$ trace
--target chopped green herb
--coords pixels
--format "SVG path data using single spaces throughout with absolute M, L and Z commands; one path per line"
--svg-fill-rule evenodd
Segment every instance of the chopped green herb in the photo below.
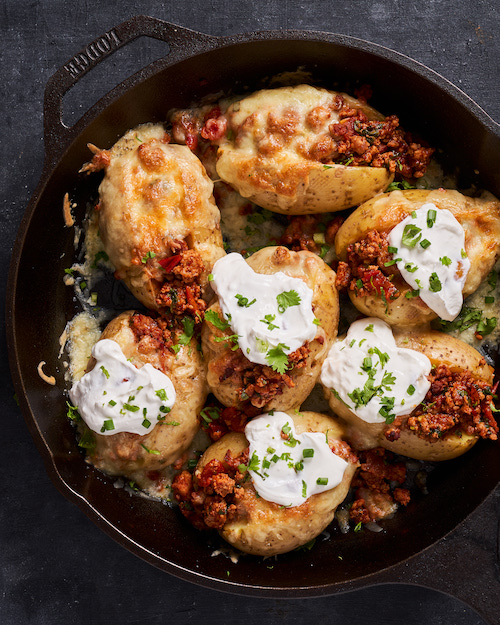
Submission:
M 307 485 L 305 481 L 303 479 L 302 482 L 302 497 L 305 498 L 307 497 Z
M 289 347 L 281 343 L 279 343 L 276 347 L 272 347 L 266 354 L 266 359 L 270 367 L 274 370 L 281 374 L 285 373 L 288 368 L 288 357 L 284 350 L 285 349 L 289 349 Z
M 446 256 L 444 256 L 439 258 L 440 262 L 445 266 L 450 266 L 452 262 L 450 258 Z
M 437 211 L 434 209 L 429 209 L 427 213 L 427 224 L 428 228 L 432 228 L 434 224 L 436 221 L 437 215 Z
M 142 443 L 141 442 L 141 447 L 143 447 L 147 453 L 155 455 L 160 455 L 160 451 L 149 448 L 145 445 Z
M 396 254 L 398 252 L 398 248 L 393 246 L 388 246 L 388 252 L 392 254 Z
M 317 484 L 320 485 L 324 486 L 328 484 L 328 478 L 324 477 L 318 477 L 316 481 Z
M 96 253 L 92 265 L 91 263 L 91 268 L 97 268 L 98 264 L 101 260 L 106 261 L 110 260 L 108 254 L 104 251 L 102 250 Z
M 229 322 L 221 318 L 218 313 L 213 310 L 208 310 L 205 314 L 205 319 L 213 325 L 218 329 L 223 331 L 230 328 Z
M 129 411 L 132 412 L 136 412 L 140 410 L 140 407 L 136 405 L 133 405 L 128 403 L 124 403 L 123 406 L 124 409 Z
M 486 296 L 484 299 L 485 303 L 490 304 L 490 303 L 494 303 L 495 299 L 495 297 L 491 296 Z
M 67 413 L 67 417 L 72 420 L 75 421 L 79 421 L 81 420 L 81 416 L 78 411 L 78 409 L 76 406 L 72 406 L 69 402 L 65 402 L 68 408 Z
M 413 385 L 410 385 L 407 390 L 407 394 L 411 396 L 412 395 L 414 394 L 416 389 L 415 388 Z
M 385 192 L 390 192 L 396 190 L 404 190 L 416 188 L 406 181 L 400 181 L 398 182 L 392 182 L 387 188 Z
M 431 243 L 428 239 L 422 239 L 424 240 L 420 241 L 420 246 L 424 249 L 426 249 L 430 247 Z
M 152 259 L 156 257 L 156 256 L 155 252 L 151 251 L 148 251 L 144 257 L 142 259 L 142 263 L 145 264 L 146 264 L 149 259 Z
M 148 428 L 151 426 L 151 422 L 147 419 L 145 418 L 142 423 L 142 426 L 147 429 Z
M 420 292 L 419 289 L 415 289 L 417 290 L 412 290 L 405 293 L 405 296 L 407 299 L 411 299 L 415 297 L 418 297 Z
M 282 315 L 288 307 L 299 305 L 301 301 L 301 298 L 295 290 L 291 290 L 289 291 L 285 291 L 277 295 L 278 310 Z
M 109 400 L 108 404 L 113 407 L 116 406 L 117 402 L 114 400 Z
M 256 301 L 255 297 L 250 303 L 248 299 L 248 298 L 242 296 L 242 295 L 239 294 L 235 295 L 235 296 L 238 301 L 238 306 L 247 308 L 256 302 Z
M 422 236 L 422 229 L 412 224 L 407 224 L 404 228 L 402 238 L 402 244 L 409 248 L 414 248 L 420 240 Z
M 476 330 L 480 335 L 484 336 L 490 334 L 494 330 L 497 325 L 497 320 L 496 316 L 491 318 L 486 318 L 481 320 L 478 324 Z
M 200 413 L 200 417 L 206 422 L 204 423 L 210 424 L 211 422 L 220 418 L 220 412 L 219 408 L 215 407 L 204 407 Z
M 310 458 L 314 457 L 314 449 L 310 448 L 308 448 L 303 450 L 302 454 L 304 458 Z
M 110 377 L 110 375 L 108 371 L 104 366 L 105 365 L 101 365 L 100 368 L 100 369 L 103 373 L 108 380 Z
M 101 432 L 110 431 L 115 429 L 114 423 L 112 419 L 106 419 L 108 420 L 104 420 L 103 425 L 101 428 Z
M 430 277 L 429 280 L 429 290 L 432 292 L 438 292 L 442 289 L 442 285 L 440 280 L 436 272 L 433 272 Z
M 154 392 L 159 397 L 161 401 L 165 402 L 168 401 L 167 393 L 166 393 L 165 389 L 160 389 Z
M 268 325 L 268 328 L 271 332 L 274 328 L 275 329 L 279 328 L 279 326 L 272 323 L 276 318 L 276 315 L 267 314 L 264 318 L 259 321 L 261 322 Z

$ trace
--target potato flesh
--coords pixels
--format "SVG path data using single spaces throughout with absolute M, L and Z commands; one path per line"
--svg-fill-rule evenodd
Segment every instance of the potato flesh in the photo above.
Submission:
M 219 146 L 216 168 L 219 176 L 234 187 L 242 196 L 269 210 L 286 214 L 307 214 L 336 211 L 356 205 L 384 190 L 394 177 L 385 168 L 367 167 L 352 167 L 319 161 L 313 150 L 329 139 L 328 126 L 339 121 L 334 105 L 336 96 L 341 95 L 348 106 L 363 111 L 370 120 L 382 120 L 383 116 L 370 107 L 346 95 L 306 85 L 299 86 L 260 91 L 240 101 L 235 112 L 231 106 L 226 114 L 230 127 L 236 134 L 235 141 L 226 138 Z

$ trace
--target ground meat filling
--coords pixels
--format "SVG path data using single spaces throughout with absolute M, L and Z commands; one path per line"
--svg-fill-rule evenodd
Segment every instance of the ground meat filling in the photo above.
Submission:
M 257 408 L 262 408 L 276 397 L 282 394 L 285 388 L 293 388 L 295 384 L 289 373 L 279 373 L 268 366 L 250 362 L 239 349 L 228 354 L 219 364 L 220 369 L 219 378 L 220 383 L 230 379 L 238 388 L 238 397 L 241 402 L 249 404 Z M 288 372 L 305 367 L 310 350 L 308 341 L 302 346 L 288 355 Z
M 392 173 L 396 173 L 403 178 L 418 178 L 424 175 L 434 150 L 417 143 L 409 133 L 405 133 L 399 126 L 399 118 L 394 115 L 387 116 L 384 121 L 370 121 L 362 111 L 343 105 L 339 112 L 339 122 L 331 125 L 329 131 L 336 144 L 336 151 L 335 160 L 344 164 L 352 166 L 362 166 L 385 167 Z
M 408 419 L 398 418 L 385 433 L 386 439 L 393 441 L 399 438 L 402 429 L 409 429 L 420 437 L 431 441 L 441 439 L 451 434 L 467 434 L 497 441 L 498 433 L 498 426 L 493 413 L 493 395 L 497 387 L 492 388 L 485 382 L 476 378 L 468 371 L 452 372 L 448 366 L 440 365 L 430 373 L 431 386 L 423 402 L 416 408 Z
M 156 296 L 156 301 L 160 308 L 170 312 L 173 316 L 191 315 L 198 324 L 202 322 L 206 304 L 202 297 L 202 290 L 200 284 L 200 280 L 204 270 L 204 263 L 198 251 L 188 248 L 184 240 L 174 245 L 172 255 L 160 260 L 159 263 L 164 273 L 162 277 L 164 281 Z
M 318 215 L 301 215 L 288 218 L 289 224 L 281 237 L 278 241 L 278 245 L 283 245 L 294 251 L 306 250 L 321 254 L 323 244 L 330 246 L 334 244 L 335 237 L 344 219 L 341 217 L 336 217 L 326 224 L 320 222 L 322 216 Z
M 395 265 L 392 261 L 392 256 L 389 252 L 388 233 L 372 230 L 367 233 L 365 238 L 349 245 L 346 251 L 346 262 L 340 261 L 337 268 L 336 286 L 340 290 L 350 290 L 362 297 L 374 294 L 387 301 L 396 299 L 401 294 L 393 282 L 394 276 L 399 273 Z
M 358 452 L 360 466 L 350 486 L 354 488 L 355 498 L 350 508 L 349 516 L 356 524 L 376 521 L 391 515 L 396 511 L 398 504 L 407 505 L 411 499 L 409 490 L 400 486 L 406 481 L 406 467 L 404 463 L 397 460 L 392 452 L 379 447 L 372 449 Z
M 161 317 L 154 318 L 151 316 L 136 312 L 130 317 L 129 324 L 132 331 L 133 331 L 138 351 L 143 354 L 158 353 L 164 370 L 167 357 L 171 357 L 175 352 L 173 348 L 174 340 L 174 333 L 170 323 L 165 319 Z
M 246 425 L 250 419 L 260 414 L 260 410 L 250 405 L 246 406 L 244 410 L 233 407 L 225 407 L 215 399 L 208 403 L 199 414 L 199 419 L 201 427 L 209 436 L 213 442 L 219 440 L 222 436 L 231 431 L 236 432 L 244 432 Z
M 230 450 L 226 452 L 223 463 L 216 459 L 209 461 L 201 471 L 196 471 L 194 476 L 188 471 L 183 471 L 175 477 L 172 486 L 175 499 L 179 502 L 179 507 L 183 515 L 198 529 L 221 529 L 227 522 L 235 519 L 239 513 L 238 506 L 238 498 L 244 483 L 251 478 L 245 468 L 248 463 L 248 446 L 239 456 L 233 457 Z

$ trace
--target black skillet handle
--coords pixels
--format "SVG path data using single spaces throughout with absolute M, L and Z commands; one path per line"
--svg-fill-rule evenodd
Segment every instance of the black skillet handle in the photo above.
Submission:
M 139 15 L 131 18 L 101 35 L 76 54 L 49 79 L 44 93 L 44 135 L 46 162 L 51 163 L 55 162 L 79 131 L 76 126 L 70 127 L 64 124 L 62 116 L 63 96 L 74 85 L 88 72 L 120 48 L 142 36 L 146 36 L 166 42 L 169 47 L 168 56 L 175 57 L 177 52 L 192 49 L 194 53 L 199 45 L 217 41 L 218 38 L 193 31 L 183 27 L 177 26 L 156 18 Z
M 491 495 L 457 528 L 438 542 L 412 558 L 377 575 L 377 583 L 397 583 L 412 584 L 443 592 L 462 601 L 475 610 L 491 625 L 498 625 L 500 621 L 500 490 Z

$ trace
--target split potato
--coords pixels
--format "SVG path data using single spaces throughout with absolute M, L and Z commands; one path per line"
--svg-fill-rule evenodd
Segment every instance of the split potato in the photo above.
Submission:
M 439 438 L 422 438 L 404 424 L 413 413 L 402 417 L 403 422 L 398 440 L 387 440 L 386 431 L 392 427 L 385 423 L 368 423 L 359 417 L 339 398 L 328 388 L 324 387 L 325 395 L 333 412 L 344 420 L 348 425 L 348 437 L 358 449 L 367 449 L 380 446 L 399 454 L 415 459 L 429 461 L 442 461 L 454 458 L 468 451 L 480 438 L 458 430 Z M 444 333 L 421 328 L 410 329 L 392 328 L 397 347 L 411 349 L 426 355 L 433 366 L 446 365 L 453 372 L 469 371 L 479 380 L 491 385 L 493 381 L 493 370 L 478 351 L 468 344 Z
M 237 501 L 237 516 L 232 520 L 228 520 L 219 532 L 224 539 L 234 547 L 244 552 L 265 557 L 285 553 L 305 544 L 320 534 L 333 520 L 336 508 L 345 498 L 357 467 L 356 463 L 349 461 L 340 484 L 329 490 L 312 496 L 299 506 L 287 507 L 268 501 L 258 496 L 251 480 L 245 481 L 238 490 Z M 336 420 L 329 416 L 313 412 L 294 413 L 290 411 L 289 416 L 293 421 L 298 435 L 304 432 L 315 432 L 328 433 L 328 444 L 333 448 L 343 437 L 343 428 Z M 232 432 L 226 435 L 208 448 L 200 459 L 195 472 L 195 484 L 205 465 L 213 459 L 223 462 L 228 449 L 233 457 L 240 455 L 248 446 L 248 442 L 244 434 Z
M 474 292 L 492 269 L 500 254 L 500 202 L 489 194 L 483 198 L 471 198 L 456 191 L 443 189 L 431 190 L 412 189 L 387 193 L 371 199 L 360 206 L 347 218 L 338 231 L 335 242 L 336 256 L 342 261 L 346 260 L 348 246 L 365 238 L 369 232 L 373 230 L 383 233 L 388 233 L 399 223 L 413 212 L 425 204 L 432 203 L 439 209 L 446 209 L 452 213 L 465 231 L 465 249 L 471 265 L 462 291 L 464 298 Z M 358 310 L 367 316 L 375 316 L 392 325 L 412 326 L 429 322 L 438 315 L 418 297 L 409 298 L 405 295 L 413 290 L 397 272 L 392 281 L 400 293 L 398 298 L 385 302 L 378 294 L 360 295 L 354 290 L 348 290 L 349 297 Z
M 162 307 L 157 301 L 157 296 L 169 273 L 169 257 L 193 249 L 204 264 L 199 281 L 206 300 L 212 295 L 207 278 L 215 261 L 225 254 L 220 227 L 220 214 L 212 195 L 213 185 L 200 161 L 188 147 L 165 143 L 165 130 L 161 124 L 145 124 L 127 132 L 109 151 L 99 151 L 96 156 L 104 164 L 105 174 L 99 188 L 99 228 L 104 248 L 116 270 L 115 276 L 123 280 L 138 300 L 152 311 Z
M 311 392 L 320 373 L 322 363 L 337 332 L 339 315 L 338 295 L 335 285 L 335 272 L 314 253 L 307 251 L 293 252 L 283 246 L 263 248 L 245 260 L 255 272 L 262 274 L 271 274 L 282 272 L 289 276 L 302 279 L 313 292 L 312 301 L 313 312 L 318 322 L 316 337 L 309 343 L 309 352 L 307 356 L 305 366 L 292 368 L 286 374 L 293 384 L 282 382 L 280 391 L 270 399 L 252 403 L 263 411 L 276 410 L 286 410 L 299 406 Z M 239 392 L 243 385 L 243 377 L 246 371 L 258 368 L 261 376 L 266 376 L 266 370 L 272 374 L 270 367 L 253 364 L 244 356 L 241 349 L 231 350 L 229 341 L 219 340 L 224 336 L 228 336 L 233 333 L 230 328 L 224 331 L 219 330 L 205 320 L 202 329 L 202 350 L 208 367 L 207 380 L 210 389 L 223 405 L 244 409 L 248 403 L 240 399 Z M 212 301 L 208 310 L 212 310 L 222 317 L 222 311 L 217 297 Z
M 147 334 L 138 339 L 131 326 L 131 319 L 136 313 L 132 311 L 126 311 L 111 321 L 103 331 L 100 340 L 110 339 L 118 343 L 124 355 L 135 367 L 140 368 L 148 363 L 168 376 L 173 384 L 176 394 L 176 401 L 164 423 L 159 423 L 145 435 L 122 432 L 111 435 L 95 434 L 95 447 L 89 451 L 88 461 L 99 469 L 110 475 L 122 475 L 134 478 L 141 487 L 140 473 L 160 470 L 174 463 L 188 448 L 199 429 L 198 414 L 204 405 L 207 394 L 205 370 L 202 358 L 194 339 L 187 345 L 181 345 L 177 354 L 161 349 Z M 91 357 L 87 369 L 91 371 L 96 361 Z
M 331 160 L 336 148 L 328 127 L 339 122 L 339 102 L 366 115 L 369 120 L 383 121 L 384 117 L 370 106 L 345 94 L 307 85 L 260 90 L 230 106 L 226 112 L 229 131 L 219 145 L 216 166 L 218 176 L 238 191 L 242 196 L 271 211 L 292 215 L 337 211 L 357 205 L 387 188 L 394 176 L 384 167 L 348 166 Z

